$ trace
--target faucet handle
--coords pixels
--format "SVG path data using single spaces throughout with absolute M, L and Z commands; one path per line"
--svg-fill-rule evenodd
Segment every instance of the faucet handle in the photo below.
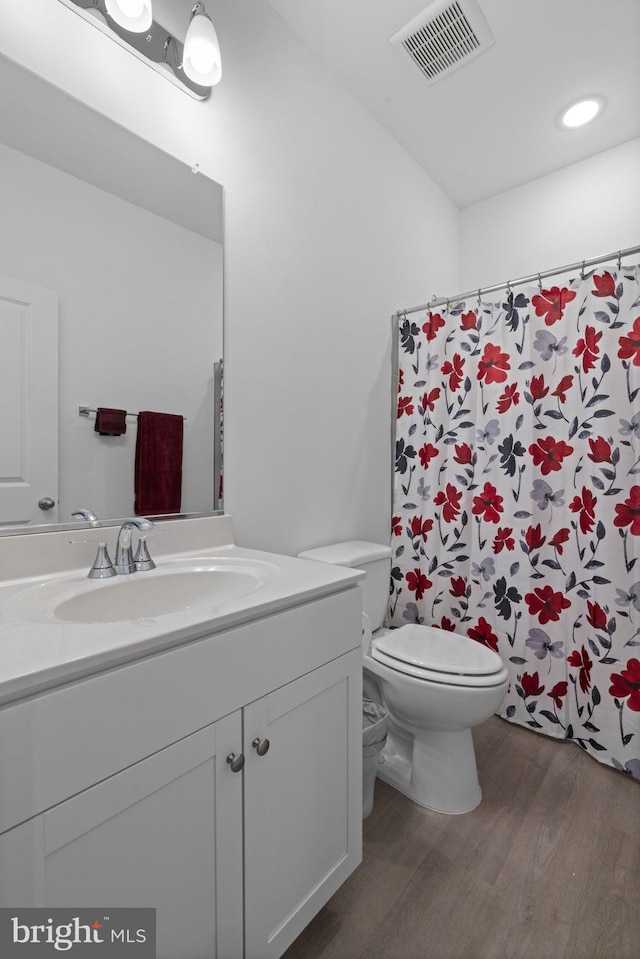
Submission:
M 106 542 L 96 542 L 92 540 L 68 540 L 73 545 L 88 544 L 99 547 L 92 567 L 87 575 L 91 579 L 103 579 L 110 578 L 116 575 L 116 571 L 109 555 Z
M 153 532 L 149 532 L 139 535 L 138 543 L 134 561 L 135 565 L 137 571 L 147 571 L 155 568 L 156 565 L 149 553 L 147 545 L 147 538 L 151 535 L 160 535 L 165 530 L 154 530 Z

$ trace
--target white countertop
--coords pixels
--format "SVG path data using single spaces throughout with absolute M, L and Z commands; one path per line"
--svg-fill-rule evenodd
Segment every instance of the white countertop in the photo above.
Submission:
M 107 623 L 71 623 L 38 616 L 17 617 L 11 610 L 19 593 L 30 588 L 60 584 L 73 589 L 91 588 L 97 582 L 86 579 L 92 556 L 91 547 L 82 566 L 69 566 L 61 554 L 78 562 L 77 546 L 68 550 L 69 531 L 0 539 L 0 705 L 38 692 L 273 613 L 348 588 L 364 578 L 364 572 L 234 546 L 230 516 L 157 524 L 171 535 L 149 542 L 158 570 L 133 574 L 127 581 L 136 577 L 152 577 L 178 559 L 254 566 L 261 572 L 259 587 L 244 596 L 215 605 L 202 605 L 153 618 Z M 114 538 L 118 529 L 82 529 L 82 536 L 94 540 Z M 11 566 L 22 574 L 12 580 L 5 574 Z M 55 573 L 40 571 L 54 565 Z

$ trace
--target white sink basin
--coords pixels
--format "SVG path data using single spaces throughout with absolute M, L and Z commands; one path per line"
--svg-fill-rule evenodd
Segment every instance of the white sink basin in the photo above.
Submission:
M 222 604 L 252 593 L 270 579 L 270 564 L 238 564 L 210 561 L 187 564 L 183 559 L 152 571 L 93 582 L 85 577 L 66 577 L 32 586 L 17 593 L 5 605 L 11 618 L 74 624 L 100 624 L 153 619 L 201 608 L 204 615 Z

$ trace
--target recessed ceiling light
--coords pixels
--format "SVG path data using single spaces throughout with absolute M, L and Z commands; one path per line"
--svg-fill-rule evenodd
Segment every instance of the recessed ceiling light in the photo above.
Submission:
M 562 113 L 561 118 L 561 125 L 570 129 L 576 128 L 584 125 L 595 119 L 602 111 L 605 103 L 601 97 L 590 97 L 581 100 L 573 104 Z

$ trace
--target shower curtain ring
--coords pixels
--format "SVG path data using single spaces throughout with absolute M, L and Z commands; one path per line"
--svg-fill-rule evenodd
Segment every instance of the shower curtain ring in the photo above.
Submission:
M 538 283 L 539 291 L 542 292 L 542 287 L 541 274 L 538 274 Z
M 481 306 L 481 289 L 478 290 L 477 301 L 477 305 L 479 309 Z
M 621 269 L 621 251 L 618 252 L 617 261 L 617 267 L 618 273 Z
M 583 259 L 582 263 L 580 275 L 581 280 L 584 281 L 585 277 L 585 269 L 586 261 L 584 260 Z

